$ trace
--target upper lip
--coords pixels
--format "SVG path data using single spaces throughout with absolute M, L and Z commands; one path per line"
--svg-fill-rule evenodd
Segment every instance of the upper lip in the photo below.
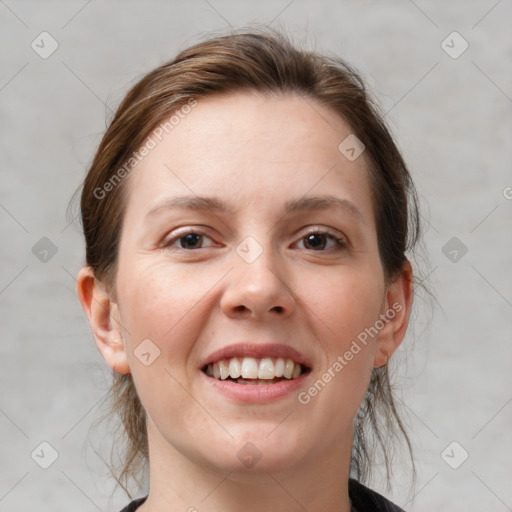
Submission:
M 275 343 L 259 343 L 246 342 L 229 345 L 215 351 L 206 357 L 202 362 L 200 366 L 202 368 L 207 365 L 218 361 L 222 359 L 227 359 L 235 357 L 252 357 L 257 359 L 266 357 L 275 358 L 285 358 L 293 360 L 295 363 L 299 363 L 311 369 L 311 363 L 307 357 L 297 350 L 288 345 Z

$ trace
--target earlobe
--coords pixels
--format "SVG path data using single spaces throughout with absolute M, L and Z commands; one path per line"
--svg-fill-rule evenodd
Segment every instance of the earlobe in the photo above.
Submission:
M 403 340 L 407 329 L 413 297 L 412 272 L 412 267 L 409 261 L 406 261 L 403 266 L 400 275 L 395 278 L 392 283 L 388 286 L 381 316 L 383 318 L 384 325 L 377 336 L 374 364 L 375 368 L 385 366 Z
M 130 373 L 130 368 L 124 344 L 120 325 L 118 320 L 119 312 L 117 304 L 113 301 L 104 285 L 95 277 L 92 268 L 88 266 L 84 266 L 77 275 L 77 291 L 80 302 L 88 319 L 98 349 L 108 365 L 115 371 L 122 374 Z

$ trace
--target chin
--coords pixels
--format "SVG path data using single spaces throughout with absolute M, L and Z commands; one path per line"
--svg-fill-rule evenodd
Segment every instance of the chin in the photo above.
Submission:
M 213 454 L 209 445 L 208 450 L 208 462 L 219 470 L 236 473 L 242 477 L 248 475 L 263 474 L 284 471 L 292 469 L 302 462 L 306 456 L 308 448 L 304 443 L 304 439 L 300 439 L 283 426 L 283 432 L 278 435 L 276 429 L 273 433 L 271 428 L 265 428 L 261 426 L 245 427 L 237 430 L 236 435 L 225 442 L 217 444 L 217 449 Z

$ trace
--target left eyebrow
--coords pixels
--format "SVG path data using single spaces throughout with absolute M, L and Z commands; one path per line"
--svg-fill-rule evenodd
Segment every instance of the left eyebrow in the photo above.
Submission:
M 284 208 L 287 213 L 306 212 L 318 210 L 326 210 L 330 208 L 340 208 L 360 222 L 364 223 L 364 217 L 354 203 L 348 200 L 328 195 L 323 195 L 319 196 L 306 196 L 297 200 L 294 200 L 286 202 Z

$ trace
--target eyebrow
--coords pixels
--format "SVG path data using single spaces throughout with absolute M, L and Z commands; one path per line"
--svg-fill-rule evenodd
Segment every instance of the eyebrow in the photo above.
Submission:
M 167 198 L 156 204 L 147 212 L 146 219 L 162 211 L 177 209 L 208 211 L 221 214 L 231 214 L 235 211 L 234 207 L 216 197 L 184 196 L 176 196 Z M 343 210 L 356 219 L 364 223 L 364 219 L 359 209 L 351 201 L 333 196 L 327 195 L 322 195 L 318 196 L 306 196 L 299 199 L 287 201 L 284 205 L 284 214 L 307 212 L 318 210 L 326 210 L 330 208 L 338 208 Z

